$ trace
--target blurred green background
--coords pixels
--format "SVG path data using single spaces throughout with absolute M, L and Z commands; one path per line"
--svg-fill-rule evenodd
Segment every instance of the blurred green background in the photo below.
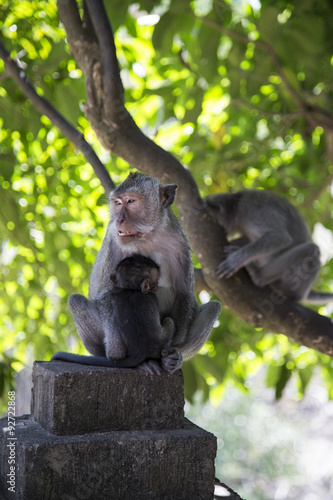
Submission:
M 332 101 L 333 91 L 333 8 L 328 0 L 269 1 L 171 0 L 161 2 L 114 0 L 105 3 L 114 31 L 127 107 L 142 130 L 189 167 L 203 194 L 246 188 L 265 188 L 287 197 L 305 217 L 321 250 L 323 267 L 315 288 L 333 292 L 333 237 L 332 233 L 333 129 Z M 91 167 L 45 116 L 40 116 L 5 72 L 4 63 L 0 60 L 0 352 L 0 391 L 4 410 L 15 373 L 36 359 L 47 361 L 56 350 L 84 351 L 67 308 L 68 296 L 75 292 L 87 295 L 90 270 L 101 244 L 108 220 L 108 208 L 104 192 Z M 183 365 L 187 401 L 209 400 L 216 405 L 231 387 L 252 396 L 250 380 L 258 373 L 275 398 L 280 398 L 289 380 L 293 382 L 295 400 L 302 397 L 314 372 L 324 384 L 328 399 L 333 397 L 332 358 L 292 343 L 284 336 L 254 328 L 222 308 L 222 313 L 208 342 L 196 357 Z M 1 40 L 40 94 L 50 101 L 90 142 L 116 183 L 127 177 L 130 166 L 102 148 L 84 115 L 85 88 L 83 75 L 69 52 L 63 27 L 59 22 L 56 1 L 2 0 L 0 14 Z M 333 307 L 319 308 L 320 313 L 332 317 Z M 197 299 L 204 302 L 211 297 L 203 291 Z

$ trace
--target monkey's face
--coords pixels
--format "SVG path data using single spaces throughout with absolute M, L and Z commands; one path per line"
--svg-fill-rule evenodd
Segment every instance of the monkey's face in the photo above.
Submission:
M 154 245 L 155 236 L 162 231 L 169 218 L 169 214 L 168 209 L 174 201 L 177 188 L 176 184 L 168 184 L 163 186 L 155 179 L 145 175 L 135 173 L 131 175 L 112 192 L 110 197 L 111 205 L 111 226 L 116 241 L 120 246 L 130 243 L 134 244 L 133 251 L 137 252 L 142 242 L 146 245 Z
M 155 207 L 154 200 L 146 197 L 135 191 L 131 192 L 127 192 L 120 194 L 116 194 L 111 197 L 111 220 L 113 222 L 117 238 L 119 243 L 124 244 L 130 243 L 134 241 L 146 238 L 148 234 L 152 232 L 156 225 L 156 214 L 159 210 L 158 206 Z

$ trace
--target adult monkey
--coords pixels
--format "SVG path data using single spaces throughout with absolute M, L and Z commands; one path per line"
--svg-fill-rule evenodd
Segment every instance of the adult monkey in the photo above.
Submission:
M 310 231 L 305 221 L 296 208 L 284 198 L 271 192 L 262 190 L 242 190 L 235 193 L 216 194 L 207 197 L 206 201 L 217 221 L 225 230 L 228 237 L 239 236 L 236 240 L 231 239 L 230 244 L 225 247 L 225 256 L 216 269 L 216 275 L 221 278 L 228 278 L 235 274 L 240 268 L 245 267 L 254 283 L 260 287 L 268 285 L 286 299 L 311 303 L 323 303 L 333 300 L 333 294 L 314 291 L 310 289 L 317 276 L 320 268 L 320 252 L 318 246 L 312 242 Z
M 160 266 L 160 275 L 157 292 L 162 323 L 165 317 L 171 317 L 175 325 L 175 332 L 171 346 L 177 350 L 162 359 L 162 365 L 168 371 L 169 367 L 180 367 L 182 362 L 197 353 L 205 342 L 220 312 L 221 306 L 219 302 L 213 301 L 199 306 L 194 298 L 193 288 L 194 274 L 189 243 L 178 220 L 170 208 L 175 198 L 177 185 L 171 184 L 163 186 L 155 178 L 136 172 L 130 174 L 124 182 L 110 193 L 110 220 L 104 240 L 93 267 L 90 279 L 89 300 L 78 294 L 72 295 L 69 300 L 69 307 L 74 318 L 79 336 L 89 352 L 95 356 L 106 356 L 104 338 L 108 338 L 109 351 L 108 356 L 119 360 L 126 356 L 126 349 L 119 335 L 112 331 L 111 325 L 101 318 L 95 302 L 114 286 L 109 277 L 121 260 L 134 254 L 139 254 L 149 257 Z M 159 367 L 151 361 L 147 369 L 159 372 Z

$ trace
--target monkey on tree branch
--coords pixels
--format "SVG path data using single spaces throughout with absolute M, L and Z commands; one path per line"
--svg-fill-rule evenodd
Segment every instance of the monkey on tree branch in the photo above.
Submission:
M 71 52 L 85 75 L 87 100 L 85 108 L 85 113 L 100 140 L 106 149 L 125 160 L 133 167 L 158 179 L 163 186 L 174 182 L 178 185 L 177 202 L 181 222 L 189 239 L 192 248 L 201 265 L 201 270 L 196 275 L 196 289 L 200 286 L 216 294 L 227 308 L 255 327 L 262 327 L 278 333 L 282 333 L 299 343 L 333 356 L 333 325 L 330 319 L 320 315 L 290 299 L 274 292 L 269 286 L 255 286 L 247 273 L 242 269 L 238 271 L 245 263 L 229 272 L 220 268 L 221 280 L 214 272 L 220 264 L 227 242 L 223 224 L 219 224 L 200 195 L 196 184 L 188 169 L 183 167 L 175 157 L 158 146 L 141 132 L 126 109 L 124 101 L 124 93 L 119 70 L 112 30 L 102 0 L 86 0 L 84 4 L 84 14 L 81 18 L 76 0 L 58 0 L 58 9 L 60 18 L 65 28 Z M 106 178 L 103 172 L 104 185 L 108 193 L 114 184 Z M 13 77 L 16 71 L 11 60 L 7 60 L 8 71 Z M 226 261 L 232 262 L 233 253 L 230 248 Z M 25 92 L 24 80 L 15 79 Z M 97 175 L 101 178 L 98 169 L 94 167 Z M 44 113 L 51 116 L 44 107 Z

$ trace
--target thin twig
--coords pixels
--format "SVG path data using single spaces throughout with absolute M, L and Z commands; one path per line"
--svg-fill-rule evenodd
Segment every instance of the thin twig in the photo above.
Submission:
M 302 117 L 304 117 L 304 113 L 300 111 L 298 111 L 294 113 L 283 113 L 276 111 L 268 111 L 264 110 L 258 106 L 254 105 L 250 102 L 244 99 L 240 98 L 235 98 L 229 103 L 232 105 L 241 105 L 245 106 L 250 109 L 256 111 L 262 115 L 268 117 L 273 117 L 278 116 L 282 118 L 286 118 L 295 119 Z

